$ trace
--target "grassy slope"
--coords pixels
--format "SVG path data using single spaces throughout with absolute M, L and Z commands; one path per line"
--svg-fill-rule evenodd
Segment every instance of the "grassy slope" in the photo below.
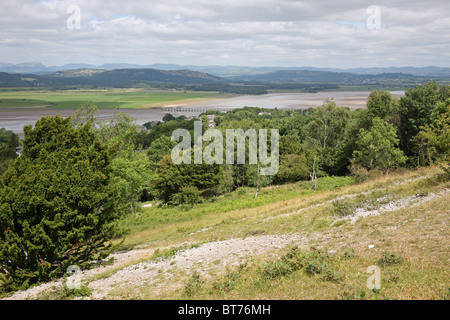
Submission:
M 349 185 L 335 189 L 331 186 L 334 180 L 322 181 L 322 190 L 313 191 L 304 183 L 267 188 L 253 201 L 253 190 L 247 189 L 190 209 L 147 208 L 137 215 L 124 220 L 122 226 L 129 229 L 124 248 L 145 243 L 147 247 L 157 248 L 171 246 L 180 246 L 184 243 L 202 243 L 225 239 L 240 238 L 256 234 L 298 234 L 310 239 L 301 249 L 305 252 L 311 252 L 311 247 L 317 247 L 326 252 L 332 252 L 327 262 L 328 272 L 310 275 L 304 269 L 292 270 L 285 275 L 272 277 L 267 275 L 267 261 L 275 261 L 287 252 L 288 248 L 281 249 L 269 255 L 253 257 L 240 268 L 231 268 L 226 275 L 224 270 L 217 270 L 211 275 L 200 279 L 183 270 L 175 270 L 168 283 L 164 284 L 168 289 L 155 295 L 154 291 L 148 287 L 122 289 L 112 295 L 116 298 L 152 298 L 175 299 L 179 298 L 208 299 L 377 299 L 385 298 L 402 299 L 434 299 L 449 298 L 450 277 L 448 271 L 450 237 L 448 228 L 450 203 L 448 194 L 419 204 L 379 215 L 360 219 L 353 224 L 346 220 L 341 221 L 331 200 L 343 195 L 356 195 L 345 203 L 352 207 L 373 206 L 415 195 L 424 196 L 449 188 L 450 184 L 437 178 L 440 171 L 436 168 L 426 168 L 421 170 L 382 176 L 360 184 Z M 379 263 L 384 251 L 404 258 L 403 262 L 387 266 L 381 264 L 382 288 L 380 293 L 371 292 L 366 286 L 368 266 Z M 184 289 L 170 284 L 173 279 L 178 282 L 183 279 Z M 339 181 L 343 184 L 351 181 Z M 368 245 L 375 245 L 370 250 Z
M 253 189 L 242 189 L 214 201 L 189 208 L 170 208 L 150 207 L 137 214 L 126 217 L 120 225 L 127 230 L 127 238 L 120 248 L 127 250 L 139 245 L 147 254 L 126 259 L 125 263 L 100 272 L 83 280 L 83 295 L 92 295 L 88 285 L 97 281 L 107 282 L 126 266 L 134 266 L 128 272 L 143 263 L 162 260 L 168 267 L 148 264 L 146 278 L 151 282 L 141 281 L 109 285 L 108 299 L 450 299 L 450 276 L 448 272 L 450 237 L 448 225 L 450 209 L 450 181 L 442 179 L 441 170 L 435 166 L 418 170 L 393 173 L 387 177 L 378 175 L 365 182 L 356 184 L 350 178 L 326 178 L 319 181 L 319 190 L 312 190 L 309 182 L 298 183 L 263 189 L 255 202 Z M 301 236 L 302 241 L 297 241 L 299 248 L 276 247 L 260 255 L 249 254 L 237 264 L 224 257 L 227 267 L 223 267 L 223 261 L 213 261 L 206 267 L 197 260 L 189 270 L 178 266 L 171 259 L 182 254 L 192 259 L 189 253 L 205 244 L 220 244 L 216 240 L 239 239 L 262 239 L 270 235 Z M 360 219 L 352 223 L 341 214 L 355 212 L 355 208 L 379 209 L 397 202 L 404 203 L 403 207 Z M 381 269 L 381 290 L 376 292 L 367 289 L 367 268 L 374 265 Z M 68 292 L 65 288 L 41 292 L 38 299 L 70 299 L 79 293 Z M 289 251 L 294 258 L 284 259 Z M 406 203 L 405 199 L 412 199 L 413 203 Z

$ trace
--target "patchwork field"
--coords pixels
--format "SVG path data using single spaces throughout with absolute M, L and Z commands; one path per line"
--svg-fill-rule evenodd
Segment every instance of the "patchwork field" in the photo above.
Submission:
M 183 102 L 184 103 L 190 103 L 224 96 L 214 92 L 171 91 L 165 90 L 123 89 L 106 89 L 104 90 L 59 90 L 55 91 L 45 90 L 0 91 L 0 109 L 25 108 L 40 108 L 44 107 L 51 108 L 74 109 L 87 104 L 88 100 L 101 109 L 118 107 L 127 109 L 136 108 L 151 108 Z

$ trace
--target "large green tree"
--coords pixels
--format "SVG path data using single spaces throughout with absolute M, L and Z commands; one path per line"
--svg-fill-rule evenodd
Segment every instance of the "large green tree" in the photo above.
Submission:
M 359 135 L 359 139 L 357 142 L 357 150 L 354 151 L 354 163 L 359 164 L 370 170 L 376 168 L 381 169 L 387 175 L 388 170 L 405 162 L 406 159 L 401 150 L 397 148 L 398 140 L 396 130 L 394 126 L 377 117 L 372 120 L 372 125 L 370 130 L 361 129 Z
M 447 91 L 446 87 L 440 88 L 438 82 L 428 82 L 416 87 L 405 91 L 405 96 L 400 99 L 399 111 L 400 117 L 399 129 L 400 147 L 408 157 L 415 159 L 418 151 L 417 146 L 413 143 L 412 139 L 419 133 L 421 126 L 425 126 L 426 124 L 430 123 L 433 112 L 435 110 L 437 103 L 445 101 Z
M 34 129 L 31 125 L 24 127 L 25 136 L 23 154 L 13 162 L 0 180 L 0 272 L 5 278 L 3 289 L 9 290 L 26 287 L 37 282 L 46 281 L 64 273 L 70 265 L 86 266 L 91 260 L 104 257 L 111 244 L 107 242 L 115 233 L 114 222 L 119 216 L 122 201 L 112 178 L 111 156 L 106 145 L 99 141 L 89 122 L 74 128 L 70 123 L 70 118 L 55 117 L 42 117 L 36 124 Z
M 305 150 L 309 158 L 310 167 L 315 167 L 316 171 L 321 169 L 329 174 L 342 174 L 348 165 L 347 161 L 347 157 L 345 153 L 345 145 L 348 140 L 348 131 L 351 118 L 351 114 L 349 109 L 345 107 L 340 107 L 336 105 L 335 101 L 326 100 L 323 105 L 316 108 L 312 111 L 311 119 L 305 129 L 306 134 L 305 143 L 307 149 Z
M 165 155 L 158 165 L 158 176 L 154 182 L 154 186 L 160 199 L 167 203 L 178 204 L 184 199 L 177 195 L 187 190 L 191 193 L 194 189 L 198 191 L 198 194 L 204 197 L 220 194 L 226 186 L 224 184 L 227 180 L 230 185 L 232 183 L 228 176 L 228 172 L 225 165 L 213 164 L 183 164 L 185 163 L 177 164 L 173 163 L 170 155 Z M 188 189 L 185 188 L 192 187 Z
M 11 131 L 1 128 L 0 131 L 0 176 L 7 169 L 9 164 L 17 157 L 15 150 L 15 148 L 19 146 L 19 140 L 18 136 Z
M 422 126 L 421 130 L 415 138 L 415 140 L 419 142 L 429 163 L 440 160 L 450 162 L 450 99 L 447 99 L 447 103 L 446 112 L 437 114 L 432 123 Z
M 365 129 L 369 129 L 373 118 L 378 117 L 389 122 L 398 124 L 398 114 L 399 100 L 388 91 L 380 90 L 372 90 L 368 97 L 367 104 L 367 109 L 365 109 L 365 113 L 362 119 L 362 125 Z

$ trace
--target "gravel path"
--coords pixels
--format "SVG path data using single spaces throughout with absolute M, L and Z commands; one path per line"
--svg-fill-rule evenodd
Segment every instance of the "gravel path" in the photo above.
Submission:
M 155 282 L 158 274 L 173 268 L 184 269 L 188 275 L 195 269 L 205 273 L 213 266 L 225 270 L 226 266 L 238 265 L 245 257 L 255 256 L 290 245 L 299 245 L 312 239 L 295 235 L 260 235 L 206 243 L 194 248 L 179 251 L 170 259 L 158 261 L 146 261 L 126 266 L 108 277 L 89 282 L 88 287 L 93 290 L 92 299 L 104 299 L 110 291 L 121 287 L 149 285 Z M 130 261 L 135 261 L 153 255 L 154 249 L 139 249 L 113 254 L 115 261 L 113 265 L 104 266 L 90 270 L 83 271 L 80 278 L 81 282 L 93 276 L 130 263 Z M 19 300 L 36 298 L 41 293 L 61 284 L 61 280 L 48 283 L 23 291 L 18 292 L 4 299 Z
M 290 235 L 259 235 L 205 243 L 195 247 L 179 251 L 169 259 L 148 261 L 156 249 L 135 249 L 128 251 L 117 252 L 111 255 L 115 259 L 113 264 L 84 271 L 79 275 L 82 283 L 87 280 L 87 285 L 93 292 L 91 299 L 97 299 L 108 298 L 108 292 L 125 287 L 133 287 L 148 286 L 156 283 L 160 279 L 160 275 L 173 268 L 183 271 L 183 274 L 190 274 L 195 270 L 206 273 L 213 267 L 222 270 L 233 265 L 237 265 L 249 257 L 262 255 L 289 245 L 303 246 L 321 237 L 321 233 L 313 233 L 306 237 L 294 234 Z M 349 217 L 336 218 L 336 222 L 342 219 L 348 219 L 353 223 L 359 219 L 409 207 L 447 195 L 450 189 L 446 188 L 435 193 L 430 193 L 426 196 L 414 195 L 382 204 L 373 210 L 361 208 L 357 208 L 354 214 Z M 63 281 L 59 280 L 18 292 L 4 299 L 20 300 L 36 298 L 39 294 L 56 286 L 60 286 Z M 322 205 L 321 203 L 289 213 L 267 218 L 261 222 L 294 214 Z M 113 270 L 111 275 L 92 280 L 92 277 Z M 405 183 L 425 178 L 427 176 L 404 180 L 398 183 Z M 330 201 L 356 196 L 357 194 L 340 197 Z M 179 282 L 180 286 L 185 282 Z M 178 284 L 171 279 L 173 283 Z

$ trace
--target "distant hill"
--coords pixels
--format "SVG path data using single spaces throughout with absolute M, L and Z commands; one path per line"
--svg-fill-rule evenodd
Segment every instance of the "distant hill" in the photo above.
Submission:
M 132 87 L 138 84 L 165 84 L 189 86 L 195 90 L 258 94 L 266 93 L 268 89 L 298 89 L 316 91 L 328 85 L 369 85 L 377 87 L 410 87 L 416 84 L 434 80 L 444 83 L 449 83 L 450 75 L 444 68 L 430 67 L 414 70 L 422 75 L 397 72 L 376 73 L 384 68 L 373 70 L 374 74 L 366 74 L 363 69 L 359 69 L 354 72 L 347 72 L 325 71 L 312 68 L 314 70 L 273 70 L 269 67 L 265 68 L 250 68 L 240 69 L 236 67 L 205 67 L 209 72 L 187 69 L 173 69 L 178 65 L 160 65 L 158 66 L 172 69 L 166 70 L 151 68 L 124 68 L 114 69 L 84 68 L 61 70 L 50 73 L 0 73 L 0 87 L 56 87 L 87 86 Z M 42 70 L 43 65 L 37 63 L 21 64 L 23 69 L 36 68 Z M 319 84 L 317 88 L 305 89 L 304 84 Z M 224 73 L 225 68 L 230 73 L 221 77 L 211 73 Z M 0 69 L 12 67 L 0 62 Z M 405 70 L 409 69 L 396 68 L 391 71 Z M 77 64 L 71 66 L 86 66 Z M 112 67 L 124 65 L 109 65 Z
M 317 71 L 312 70 L 281 70 L 261 74 L 251 75 L 243 75 L 226 78 L 229 80 L 237 81 L 258 82 L 310 82 L 315 83 L 320 82 L 358 84 L 370 83 L 391 82 L 395 81 L 399 83 L 406 82 L 410 83 L 428 81 L 435 79 L 439 81 L 440 77 L 422 76 L 400 73 L 365 74 L 360 74 L 345 72 Z
M 92 64 L 76 63 L 68 64 L 61 66 L 46 66 L 38 62 L 34 62 L 15 64 L 0 62 L 0 72 L 15 73 L 51 74 L 57 71 L 84 69 L 97 69 L 106 70 L 129 69 L 154 69 L 170 71 L 183 70 L 189 70 L 201 72 L 220 77 L 232 77 L 244 75 L 252 75 L 263 74 L 278 71 L 316 71 L 373 75 L 389 73 L 403 73 L 417 76 L 440 77 L 450 78 L 450 67 L 445 67 L 428 66 L 426 67 L 377 67 L 355 68 L 321 68 L 308 66 L 292 67 L 260 67 L 238 66 L 220 66 L 216 65 L 202 66 L 192 65 L 162 64 L 158 63 L 149 65 L 145 65 L 125 63 L 109 63 L 97 66 Z
M 50 75 L 55 79 L 61 78 L 68 79 L 72 79 L 73 84 L 93 84 L 107 86 L 115 86 L 139 83 L 165 83 L 188 84 L 200 84 L 220 81 L 221 78 L 204 73 L 190 70 L 175 70 L 171 71 L 154 69 L 127 69 L 105 70 L 84 69 L 80 70 L 62 71 Z
M 221 78 L 204 73 L 190 70 L 177 70 L 171 71 L 152 69 L 125 69 L 109 70 L 87 69 L 75 69 L 77 70 L 58 71 L 51 74 L 42 75 L 18 74 L 0 73 L 0 86 L 6 87 L 23 86 L 70 86 L 83 85 L 112 86 L 125 87 L 132 86 L 138 83 L 147 83 L 151 84 L 160 83 L 183 84 L 194 84 L 192 85 L 211 83 L 221 81 Z
M 34 82 L 36 79 L 36 75 L 25 75 L 11 74 L 3 72 L 0 72 L 0 87 L 30 87 L 34 86 Z

